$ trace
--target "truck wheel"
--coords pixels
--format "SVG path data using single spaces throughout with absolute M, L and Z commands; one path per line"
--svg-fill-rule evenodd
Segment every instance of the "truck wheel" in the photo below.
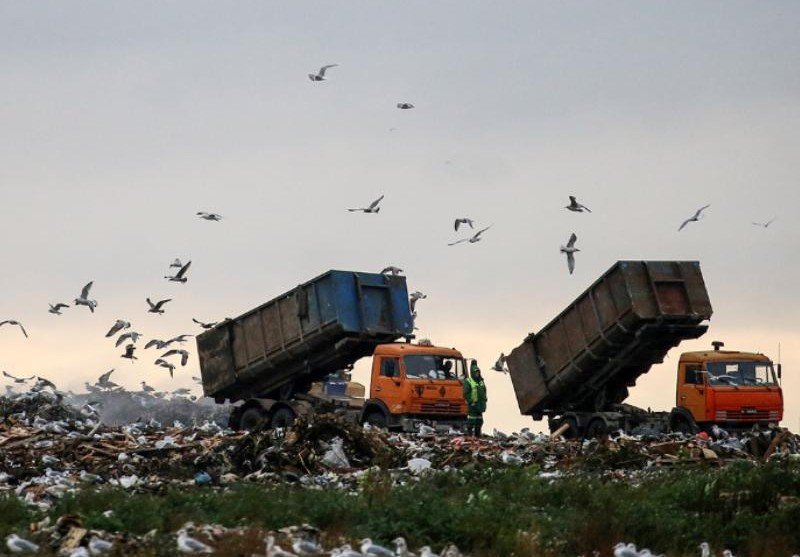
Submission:
M 387 428 L 387 421 L 386 417 L 382 411 L 378 410 L 369 410 L 365 416 L 363 422 L 369 424 L 374 427 L 381 428 Z
M 294 422 L 296 418 L 295 413 L 290 408 L 282 406 L 276 410 L 272 417 L 271 423 L 273 428 L 283 428 L 290 427 Z
M 578 426 L 577 420 L 573 417 L 568 417 L 563 420 L 561 425 L 565 424 L 569 424 L 569 429 L 566 430 L 563 435 L 565 439 L 569 440 L 580 439 L 580 432 Z
M 672 427 L 673 431 L 682 433 L 690 435 L 697 433 L 698 429 L 694 421 L 681 414 L 676 414 L 673 418 L 672 423 Z
M 591 421 L 586 429 L 585 438 L 597 438 L 602 436 L 607 433 L 607 428 L 606 424 L 603 420 L 599 419 L 595 419 Z
M 239 429 L 249 431 L 251 431 L 263 428 L 266 424 L 267 418 L 261 408 L 255 407 L 251 407 L 243 412 L 239 420 Z

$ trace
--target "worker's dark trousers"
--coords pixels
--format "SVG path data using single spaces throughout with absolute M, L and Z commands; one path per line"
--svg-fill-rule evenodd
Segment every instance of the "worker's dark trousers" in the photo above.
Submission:
M 483 419 L 482 414 L 468 414 L 467 419 L 467 433 L 472 435 L 476 437 L 480 437 L 482 433 Z

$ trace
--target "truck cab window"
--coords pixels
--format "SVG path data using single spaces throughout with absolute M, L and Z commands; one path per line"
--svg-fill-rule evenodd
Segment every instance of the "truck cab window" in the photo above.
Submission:
M 381 368 L 380 375 L 386 377 L 390 377 L 390 378 L 399 376 L 399 360 L 395 358 L 383 358 L 381 362 Z
M 703 377 L 700 371 L 700 367 L 696 365 L 687 365 L 685 371 L 685 383 L 699 385 L 703 384 Z

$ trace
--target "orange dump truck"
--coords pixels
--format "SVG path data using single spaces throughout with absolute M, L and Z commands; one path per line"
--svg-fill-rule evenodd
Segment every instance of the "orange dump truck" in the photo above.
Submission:
M 645 410 L 623 403 L 636 380 L 683 340 L 697 338 L 706 333 L 712 309 L 699 264 L 692 261 L 620 261 L 615 264 L 553 320 L 536 333 L 531 333 L 506 359 L 521 412 L 539 420 L 547 416 L 551 432 L 560 429 L 572 437 L 593 437 L 612 430 L 637 432 L 678 430 L 692 432 L 717 426 L 734 429 L 777 423 L 783 418 L 783 399 L 779 381 L 782 370 L 763 354 L 719 350 L 723 343 L 714 343 L 714 350 L 684 353 L 676 368 L 676 404 L 670 411 Z
M 467 407 L 461 390 L 467 362 L 458 350 L 411 342 L 413 326 L 405 277 L 344 271 L 330 271 L 236 318 L 227 320 L 198 336 L 197 341 L 204 393 L 218 402 L 236 402 L 229 424 L 234 428 L 285 427 L 298 417 L 318 412 L 337 412 L 356 420 L 394 429 L 412 430 L 421 422 L 443 427 L 460 426 L 466 420 Z M 357 360 L 372 356 L 369 397 L 364 386 L 350 381 L 350 371 Z

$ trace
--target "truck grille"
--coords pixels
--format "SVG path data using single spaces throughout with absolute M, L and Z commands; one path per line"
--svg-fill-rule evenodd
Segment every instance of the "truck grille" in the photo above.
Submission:
M 760 410 L 752 409 L 743 409 L 739 411 L 717 411 L 714 418 L 718 421 L 776 421 L 779 417 L 779 412 L 777 411 Z
M 421 403 L 420 408 L 420 412 L 426 414 L 437 414 L 460 415 L 466 413 L 458 403 L 440 403 Z

